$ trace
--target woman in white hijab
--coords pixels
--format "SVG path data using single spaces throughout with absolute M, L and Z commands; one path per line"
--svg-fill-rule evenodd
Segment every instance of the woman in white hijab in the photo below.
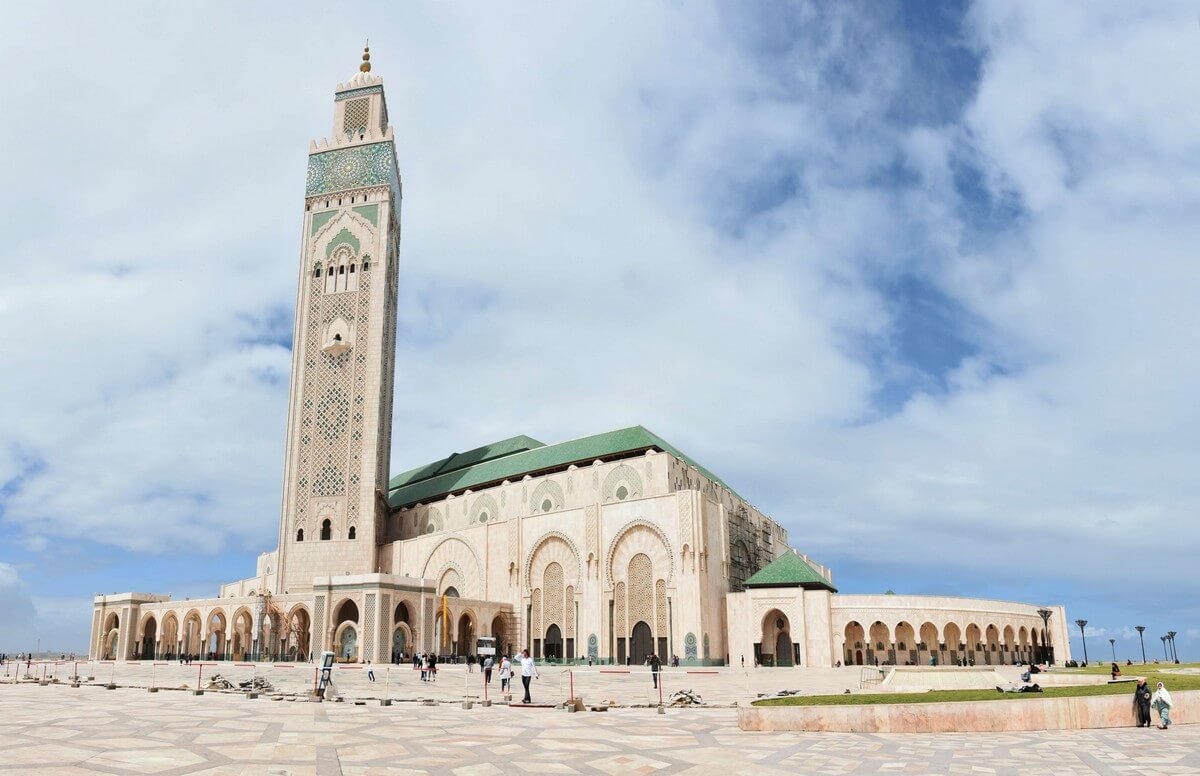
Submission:
M 1172 703 L 1171 697 L 1169 693 L 1162 682 L 1158 682 L 1156 691 L 1153 695 L 1151 702 L 1151 707 L 1157 709 L 1160 719 L 1159 729 L 1166 730 L 1171 723 L 1169 714 Z

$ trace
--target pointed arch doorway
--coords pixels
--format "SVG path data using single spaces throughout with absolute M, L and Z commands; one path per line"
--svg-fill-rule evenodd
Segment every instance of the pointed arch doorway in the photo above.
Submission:
M 653 643 L 652 632 L 649 625 L 645 621 L 640 621 L 633 627 L 631 642 L 631 659 L 634 665 L 638 665 L 644 662 L 649 654 L 653 651 Z
M 563 656 L 563 642 L 561 630 L 557 624 L 551 624 L 546 631 L 543 654 L 545 658 L 549 658 L 561 660 Z

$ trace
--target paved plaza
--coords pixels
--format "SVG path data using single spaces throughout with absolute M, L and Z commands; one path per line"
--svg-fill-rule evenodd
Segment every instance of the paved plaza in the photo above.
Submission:
M 313 664 L 208 662 L 185 665 L 177 662 L 123 661 L 118 662 L 84 661 L 40 664 L 32 667 L 31 676 L 68 680 L 77 666 L 81 676 L 94 676 L 99 683 L 113 682 L 121 687 L 206 688 L 214 673 L 236 683 L 261 677 L 282 693 L 303 694 L 314 688 L 315 672 Z M 666 701 L 673 690 L 688 689 L 700 695 L 706 705 L 727 706 L 783 690 L 812 694 L 839 694 L 848 689 L 858 691 L 863 676 L 879 675 L 874 670 L 858 668 L 718 668 L 699 669 L 665 668 L 661 675 Z M 411 664 L 373 666 L 376 681 L 371 682 L 363 665 L 338 665 L 334 673 L 336 691 L 351 700 L 376 699 L 460 701 L 465 697 L 483 698 L 483 675 L 480 670 L 468 671 L 465 665 L 439 665 L 436 682 L 422 682 Z M 533 694 L 537 702 L 559 703 L 573 694 L 589 703 L 608 703 L 623 706 L 658 705 L 659 697 L 647 667 L 580 666 L 569 669 L 540 664 L 540 678 L 534 682 Z M 26 670 L 10 662 L 0 672 L 0 682 Z M 498 700 L 500 683 L 495 672 L 488 690 L 490 698 Z M 1015 681 L 1020 668 L 1004 667 Z
M 861 774 L 1200 774 L 1200 726 L 1185 725 L 1168 732 L 1132 728 L 1060 733 L 912 735 L 755 733 L 739 731 L 733 708 L 670 709 L 663 716 L 643 707 L 571 714 L 549 708 L 428 706 L 406 700 L 391 705 L 251 699 L 236 693 L 147 692 L 143 689 L 0 684 L 0 772 L 58 774 L 361 774 L 476 774 L 523 773 L 602 774 Z

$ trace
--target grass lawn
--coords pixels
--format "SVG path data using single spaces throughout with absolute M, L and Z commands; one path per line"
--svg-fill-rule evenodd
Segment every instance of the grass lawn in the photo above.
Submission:
M 938 703 L 974 701 L 1023 700 L 1056 697 L 1133 694 L 1134 682 L 1114 684 L 1090 685 L 1071 687 L 1045 687 L 1042 693 L 1002 693 L 995 690 L 940 690 L 911 693 L 875 693 L 801 696 L 763 699 L 752 702 L 756 706 L 794 706 Z M 1124 677 L 1145 676 L 1152 689 L 1161 680 L 1170 691 L 1189 690 L 1200 690 L 1200 674 L 1184 675 L 1168 673 L 1171 668 L 1200 668 L 1200 664 L 1170 665 L 1137 665 L 1121 667 Z M 1107 675 L 1112 667 L 1100 664 L 1083 669 L 1056 669 L 1053 673 L 1057 675 L 1075 673 Z M 1031 680 L 1037 682 L 1036 674 Z

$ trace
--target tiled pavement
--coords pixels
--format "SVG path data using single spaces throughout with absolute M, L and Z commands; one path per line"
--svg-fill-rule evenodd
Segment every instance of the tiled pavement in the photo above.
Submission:
M 146 690 L 0 684 L 0 773 L 41 774 L 339 774 L 498 774 L 502 773 L 667 774 L 1014 774 L 1200 774 L 1200 725 L 1182 725 L 1168 732 L 1132 729 L 1051 733 L 906 735 L 749 733 L 738 730 L 733 709 L 669 710 L 664 716 L 644 708 L 570 714 L 545 708 L 476 707 L 468 711 L 448 702 L 434 708 L 406 701 L 389 707 L 244 698 L 241 694 L 211 692 L 199 697 L 175 690 L 149 694 Z

